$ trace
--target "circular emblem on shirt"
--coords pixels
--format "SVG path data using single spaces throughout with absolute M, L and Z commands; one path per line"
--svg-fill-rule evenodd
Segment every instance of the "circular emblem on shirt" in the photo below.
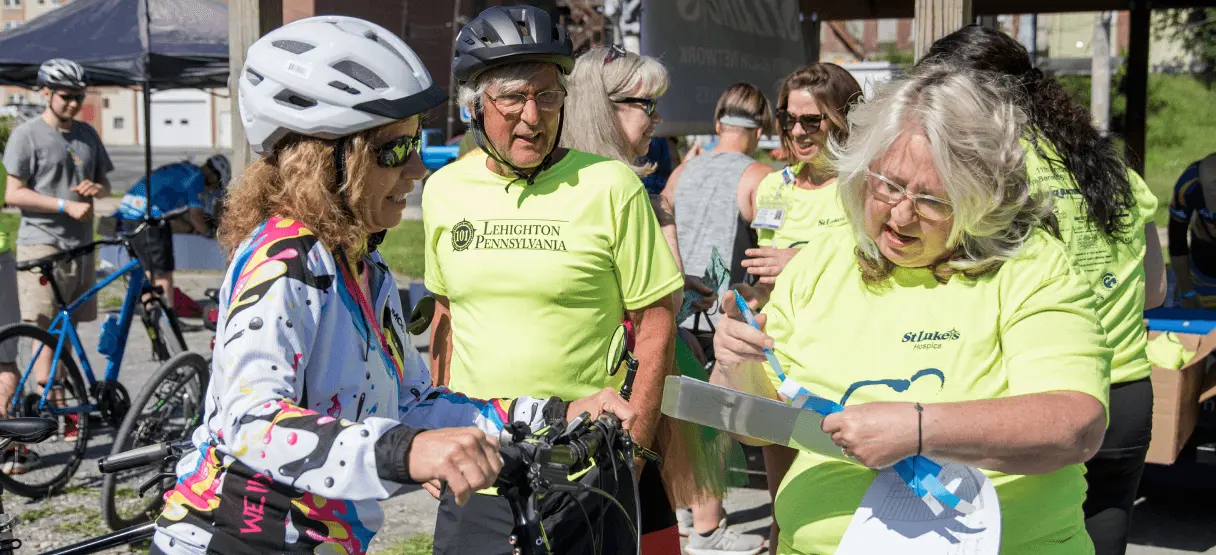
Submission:
M 473 243 L 475 228 L 468 220 L 463 220 L 452 227 L 451 231 L 452 247 L 454 251 L 464 251 Z
M 1111 289 L 1117 284 L 1117 280 L 1113 273 L 1107 272 L 1102 278 L 1102 282 L 1103 286 L 1107 289 Z

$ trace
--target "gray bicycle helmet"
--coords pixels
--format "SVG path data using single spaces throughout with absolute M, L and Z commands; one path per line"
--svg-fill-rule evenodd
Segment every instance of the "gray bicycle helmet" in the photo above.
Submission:
M 38 86 L 56 89 L 83 89 L 87 86 L 85 70 L 78 64 L 68 59 L 58 58 L 46 61 L 40 66 L 37 77 Z
M 463 28 L 457 37 L 453 62 L 453 72 L 458 81 L 466 83 L 474 79 L 483 72 L 494 67 L 510 64 L 533 62 L 544 62 L 556 64 L 564 74 L 570 74 L 575 64 L 572 43 L 567 30 L 555 23 L 548 13 L 532 5 L 490 7 L 483 11 Z

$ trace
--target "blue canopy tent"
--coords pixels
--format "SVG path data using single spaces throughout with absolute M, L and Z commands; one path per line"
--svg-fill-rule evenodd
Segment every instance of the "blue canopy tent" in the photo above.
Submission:
M 66 58 L 81 64 L 89 74 L 89 84 L 93 86 L 142 86 L 144 96 L 144 122 L 150 121 L 150 92 L 154 89 L 225 87 L 228 75 L 228 26 L 227 5 L 219 0 L 76 0 L 21 27 L 0 34 L 0 84 L 35 87 L 38 68 L 47 59 Z M 150 125 L 145 125 L 145 171 L 149 185 L 152 167 Z

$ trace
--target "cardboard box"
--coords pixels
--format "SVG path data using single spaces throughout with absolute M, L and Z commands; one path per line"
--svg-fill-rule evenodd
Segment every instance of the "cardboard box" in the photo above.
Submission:
M 1167 465 L 1174 463 L 1196 426 L 1201 402 L 1216 396 L 1216 372 L 1210 372 L 1211 360 L 1209 355 L 1216 346 L 1216 329 L 1205 336 L 1180 333 L 1176 334 L 1187 350 L 1196 352 L 1191 360 L 1180 370 L 1172 370 L 1153 366 L 1151 379 L 1154 391 L 1152 438 L 1147 457 L 1149 463 Z M 1149 331 L 1150 342 L 1160 333 Z

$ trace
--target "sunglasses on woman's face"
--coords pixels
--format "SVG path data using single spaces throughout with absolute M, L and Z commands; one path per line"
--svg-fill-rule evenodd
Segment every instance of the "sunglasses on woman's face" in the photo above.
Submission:
M 648 116 L 652 116 L 657 108 L 657 99 L 650 98 L 630 97 L 624 97 L 626 98 L 614 99 L 611 102 L 618 104 L 631 104 L 636 105 L 642 108 Z
M 800 124 L 805 132 L 809 133 L 813 133 L 817 131 L 822 123 L 827 117 L 823 114 L 804 114 L 798 115 L 792 114 L 785 110 L 781 110 L 777 112 L 776 117 L 780 127 L 787 133 L 792 133 L 796 124 Z
M 420 151 L 421 139 L 421 130 L 417 135 L 409 136 L 402 136 L 387 142 L 375 148 L 378 166 L 385 168 L 397 168 L 406 164 L 413 153 Z

